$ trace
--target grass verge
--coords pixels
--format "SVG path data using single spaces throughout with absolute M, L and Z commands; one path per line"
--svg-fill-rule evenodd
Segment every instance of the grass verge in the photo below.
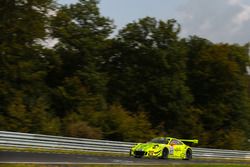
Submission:
M 238 165 L 232 164 L 228 164 L 224 165 L 220 164 L 186 164 L 188 165 L 183 164 L 179 164 L 173 165 L 174 164 L 164 165 L 129 165 L 94 165 L 59 165 L 51 165 L 33 164 L 0 164 L 0 167 L 129 167 L 133 166 L 140 167 L 155 167 L 153 166 L 162 167 L 250 167 L 250 163 L 249 165 L 240 164 Z
M 50 149 L 42 148 L 26 148 L 8 147 L 0 147 L 0 151 L 6 151 L 23 152 L 28 152 L 45 153 L 55 153 L 68 154 L 72 154 L 89 155 L 107 156 L 127 157 L 129 155 L 127 154 L 120 153 L 104 152 L 87 151 L 85 150 L 68 150 L 57 148 Z

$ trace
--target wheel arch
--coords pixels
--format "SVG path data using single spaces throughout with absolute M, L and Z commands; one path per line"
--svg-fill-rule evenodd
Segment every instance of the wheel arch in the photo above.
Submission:
M 168 159 L 169 151 L 168 147 L 163 147 L 162 151 L 161 149 L 161 154 L 159 158 L 162 159 Z M 164 153 L 164 152 L 166 152 L 165 156 Z

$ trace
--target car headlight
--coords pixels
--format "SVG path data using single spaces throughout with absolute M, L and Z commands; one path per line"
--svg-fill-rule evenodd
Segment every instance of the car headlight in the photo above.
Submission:
M 160 146 L 158 145 L 154 145 L 153 148 L 154 149 L 158 148 Z

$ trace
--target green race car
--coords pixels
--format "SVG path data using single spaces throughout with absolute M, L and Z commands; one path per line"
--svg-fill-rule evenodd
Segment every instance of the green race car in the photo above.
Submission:
M 138 158 L 145 157 L 156 157 L 164 159 L 169 159 L 167 158 L 176 159 L 183 159 L 187 160 L 192 159 L 192 148 L 184 143 L 193 143 L 197 144 L 199 140 L 193 140 L 179 139 L 168 137 L 157 137 L 159 138 L 155 138 L 150 141 L 146 143 L 139 143 L 132 147 L 130 151 L 130 156 L 133 156 Z

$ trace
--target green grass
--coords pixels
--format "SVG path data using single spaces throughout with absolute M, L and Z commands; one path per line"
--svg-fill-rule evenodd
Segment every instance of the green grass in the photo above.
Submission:
M 29 152 L 46 153 L 56 153 L 69 154 L 73 154 L 90 155 L 108 156 L 126 157 L 128 156 L 128 154 L 116 153 L 102 152 L 98 152 L 82 150 L 65 150 L 58 148 L 59 149 L 54 149 L 36 148 L 26 148 L 8 147 L 0 147 L 0 151 L 6 151 L 23 152 Z
M 129 167 L 133 166 L 140 167 L 148 167 L 152 166 L 163 167 L 250 167 L 250 163 L 249 165 L 240 164 L 238 165 L 228 164 L 225 165 L 221 164 L 203 164 L 199 165 L 199 164 L 186 165 L 182 164 L 174 165 L 171 164 L 167 165 L 45 165 L 27 164 L 0 164 L 0 167 Z

